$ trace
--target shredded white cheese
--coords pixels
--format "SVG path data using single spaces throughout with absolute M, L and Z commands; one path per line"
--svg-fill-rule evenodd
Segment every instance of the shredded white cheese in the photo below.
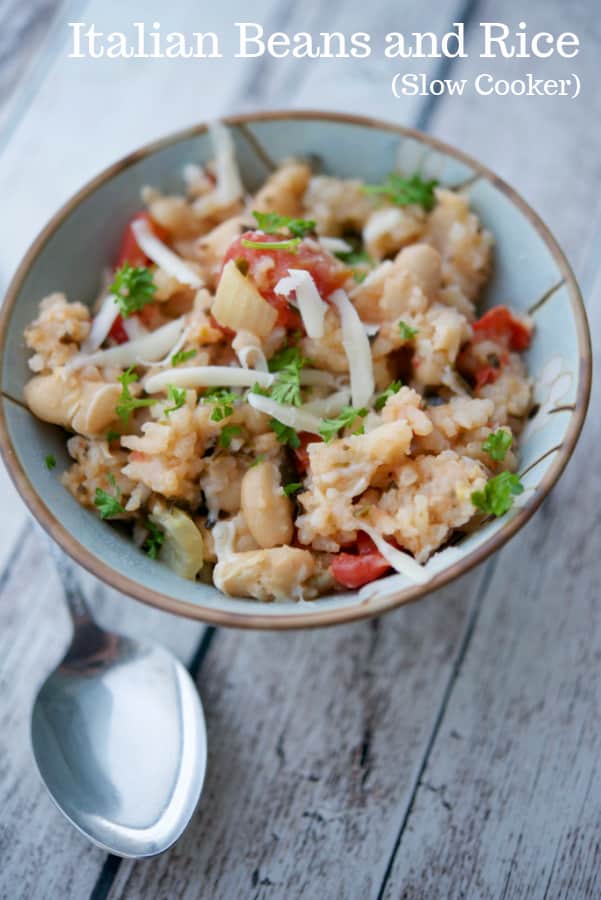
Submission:
M 403 220 L 404 214 L 402 210 L 398 208 L 383 208 L 372 213 L 363 230 L 363 240 L 365 244 L 371 243 L 378 240 L 379 238 L 398 227 Z
M 182 349 L 186 342 L 191 328 L 186 327 L 176 342 L 165 355 L 163 358 L 155 361 L 140 359 L 139 364 L 146 366 L 161 366 L 166 364 L 170 361 L 174 354 L 178 353 Z
M 341 238 L 336 237 L 323 236 L 319 238 L 319 242 L 324 249 L 334 254 L 339 253 L 348 253 L 352 252 L 353 248 L 351 244 Z
M 303 368 L 300 372 L 300 383 L 304 386 L 315 386 L 334 387 L 338 386 L 340 382 L 340 378 L 325 370 L 307 368 Z
M 328 307 L 319 294 L 315 282 L 308 271 L 297 269 L 289 269 L 289 274 L 278 282 L 275 287 L 275 292 L 288 297 L 295 290 L 297 304 L 307 335 L 311 338 L 322 338 L 324 333 L 324 318 Z
M 156 264 L 180 283 L 196 288 L 202 287 L 202 281 L 194 271 L 176 254 L 154 235 L 145 219 L 138 219 L 130 225 L 139 246 L 146 255 Z
M 126 367 L 136 364 L 146 364 L 144 360 L 154 361 L 163 357 L 166 352 L 170 351 L 184 329 L 184 318 L 181 317 L 139 338 L 105 350 L 100 350 L 90 354 L 81 353 L 72 358 L 65 367 L 66 370 L 77 369 L 90 365 L 96 365 L 100 367 L 113 366 Z
M 352 402 L 357 409 L 367 405 L 375 389 L 375 384 L 370 344 L 362 322 L 355 308 L 344 291 L 340 289 L 331 294 L 330 300 L 335 304 L 340 316 L 343 344 L 349 365 Z
M 371 538 L 379 551 L 382 555 L 396 571 L 406 576 L 416 583 L 425 583 L 431 579 L 432 574 L 428 572 L 424 566 L 420 564 L 410 555 L 394 547 L 383 538 L 377 529 L 358 519 L 357 524 L 357 528 L 367 533 Z
M 269 371 L 267 360 L 262 349 L 261 343 L 257 335 L 245 330 L 239 330 L 232 342 L 232 346 L 242 367 L 248 369 L 265 372 Z
M 349 404 L 350 400 L 350 389 L 344 388 L 324 398 L 320 398 L 304 404 L 303 409 L 315 415 L 322 417 L 332 417 L 338 415 L 343 408 Z
M 131 316 L 123 320 L 123 327 L 127 336 L 130 341 L 136 340 L 149 333 L 149 331 L 140 320 L 138 316 Z
M 119 306 L 113 295 L 109 295 L 104 298 L 97 314 L 93 318 L 91 329 L 86 339 L 81 346 L 81 353 L 91 353 L 95 351 L 100 347 L 107 337 L 115 321 L 118 317 L 120 313 Z
M 278 403 L 270 398 L 259 394 L 249 393 L 248 398 L 249 404 L 258 410 L 270 416 L 283 424 L 296 430 L 318 434 L 321 423 L 320 418 L 304 409 Z
M 155 393 L 161 391 L 170 384 L 184 388 L 205 387 L 250 387 L 257 383 L 267 388 L 273 383 L 275 376 L 267 372 L 228 366 L 191 366 L 189 367 L 177 367 L 152 375 L 145 380 L 144 387 L 147 393 Z
M 214 149 L 217 184 L 215 191 L 208 195 L 199 197 L 194 204 L 195 208 L 201 212 L 209 212 L 217 207 L 229 205 L 244 195 L 244 189 L 236 159 L 234 142 L 228 128 L 217 120 L 209 124 L 209 132 Z

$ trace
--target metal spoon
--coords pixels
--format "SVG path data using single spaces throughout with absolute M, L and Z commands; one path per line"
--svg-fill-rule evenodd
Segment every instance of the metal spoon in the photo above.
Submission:
M 82 594 L 73 566 L 53 542 L 48 542 L 62 581 L 74 628 L 72 642 L 62 662 L 43 684 L 34 704 L 31 723 L 32 746 L 38 770 L 58 808 L 79 831 L 103 849 L 123 857 L 147 857 L 163 852 L 177 840 L 190 820 L 200 796 L 206 768 L 206 730 L 201 703 L 193 680 L 179 661 L 164 649 L 103 630 L 93 621 Z

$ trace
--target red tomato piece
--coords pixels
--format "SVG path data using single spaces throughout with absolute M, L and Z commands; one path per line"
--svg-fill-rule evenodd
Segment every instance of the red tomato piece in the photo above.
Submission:
M 527 350 L 531 341 L 531 331 L 525 324 L 515 317 L 506 306 L 497 306 L 487 311 L 480 319 L 472 324 L 476 339 L 495 341 L 501 343 L 513 351 L 521 352 Z
M 303 269 L 309 272 L 314 280 L 319 293 L 325 299 L 345 282 L 348 276 L 348 270 L 330 253 L 325 250 L 314 240 L 305 239 L 297 246 L 296 251 L 252 248 L 246 247 L 242 244 L 243 239 L 260 243 L 268 243 L 282 240 L 282 236 L 265 234 L 261 232 L 249 231 L 243 234 L 230 245 L 224 260 L 224 266 L 230 259 L 243 260 L 248 263 L 250 275 L 265 298 L 279 310 L 284 306 L 288 314 L 292 313 L 295 320 L 291 327 L 298 327 L 300 320 L 297 314 L 289 308 L 284 298 L 274 293 L 273 289 L 280 279 L 286 276 L 290 268 Z
M 130 219 L 125 228 L 116 262 L 115 269 L 121 268 L 127 261 L 132 267 L 147 266 L 150 261 L 139 246 L 131 227 L 133 222 L 141 220 L 147 221 L 152 231 L 159 239 L 164 240 L 167 235 L 166 230 L 153 221 L 149 213 L 143 210 L 137 213 Z M 129 340 L 127 333 L 124 328 L 122 316 L 117 316 L 109 333 L 111 338 L 120 344 Z
M 386 574 L 391 568 L 389 564 L 375 548 L 371 551 L 360 551 L 358 555 L 342 552 L 335 557 L 331 565 L 331 570 L 334 577 L 340 584 L 347 588 L 352 589 L 358 588 Z
M 314 442 L 321 442 L 322 440 L 321 436 L 306 432 L 300 432 L 298 436 L 301 442 L 300 446 L 294 450 L 296 461 L 296 465 L 298 472 L 302 475 L 306 473 L 309 467 L 309 457 L 307 449 L 307 445 Z
M 116 343 L 121 344 L 127 342 L 129 338 L 125 330 L 122 316 L 118 315 L 111 328 L 108 336 L 116 341 Z
M 502 371 L 502 367 L 484 366 L 476 370 L 475 375 L 476 387 L 479 389 L 485 385 L 494 383 L 499 377 Z

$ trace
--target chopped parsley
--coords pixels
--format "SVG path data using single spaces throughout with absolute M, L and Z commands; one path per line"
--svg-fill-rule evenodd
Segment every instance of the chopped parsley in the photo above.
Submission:
M 155 398 L 139 398 L 133 397 L 129 389 L 129 385 L 138 381 L 138 376 L 133 370 L 135 366 L 130 366 L 117 380 L 122 384 L 122 390 L 118 399 L 119 401 L 115 411 L 124 424 L 128 423 L 130 414 L 136 409 L 155 405 L 159 400 Z
M 278 377 L 270 391 L 270 395 L 274 401 L 284 404 L 302 406 L 302 401 L 300 381 L 300 371 L 309 361 L 303 357 L 299 347 L 289 346 L 276 353 L 269 361 L 269 371 L 277 373 Z
M 171 363 L 173 367 L 175 367 L 181 364 L 190 360 L 197 354 L 197 350 L 193 349 L 188 351 L 180 351 L 174 354 L 171 358 Z
M 298 245 L 302 242 L 300 237 L 293 238 L 279 241 L 268 242 L 254 241 L 246 239 L 241 239 L 241 245 L 247 248 L 262 250 L 277 250 L 284 249 L 296 253 Z
M 152 274 L 147 267 L 132 267 L 126 261 L 115 273 L 113 281 L 109 288 L 110 293 L 118 304 L 121 316 L 125 318 L 140 310 L 147 304 L 153 302 L 157 288 L 154 282 Z
M 286 496 L 290 496 L 300 491 L 303 486 L 302 482 L 293 482 L 287 484 L 283 486 L 283 490 Z
M 354 250 L 335 252 L 334 254 L 337 258 L 347 265 L 352 267 L 361 264 L 373 265 L 374 261 L 366 251 L 353 249 Z
M 226 388 L 215 388 L 205 393 L 202 398 L 202 402 L 207 402 L 215 405 L 210 417 L 211 421 L 219 422 L 233 414 L 234 409 L 233 404 L 238 398 L 238 394 L 230 391 Z
M 410 326 L 405 322 L 401 320 L 398 324 L 399 330 L 402 338 L 408 341 L 413 339 L 418 333 L 418 329 L 414 328 Z
M 229 448 L 233 437 L 242 434 L 242 428 L 238 425 L 225 425 L 222 429 L 219 438 L 219 443 L 222 448 L 227 449 Z
M 500 428 L 496 431 L 490 433 L 482 445 L 482 450 L 488 454 L 494 461 L 499 462 L 504 460 L 507 452 L 511 446 L 513 441 L 511 433 L 504 429 Z
M 266 459 L 266 454 L 262 453 L 258 454 L 254 461 L 250 464 L 249 468 L 252 468 L 258 465 Z
M 365 417 L 369 411 L 365 408 L 357 409 L 351 406 L 347 406 L 342 409 L 337 417 L 323 419 L 319 431 L 325 442 L 328 442 L 335 438 L 340 430 L 351 425 L 357 417 Z
M 146 523 L 148 534 L 144 543 L 143 548 L 147 554 L 152 559 L 156 559 L 164 540 L 164 533 L 159 527 L 149 520 Z
M 184 406 L 186 399 L 186 388 L 179 388 L 171 384 L 167 385 L 168 391 L 168 401 L 174 405 L 164 409 L 164 412 L 166 416 Z
M 401 207 L 414 204 L 420 206 L 427 211 L 432 210 L 436 201 L 434 190 L 438 184 L 438 180 L 425 180 L 417 172 L 407 179 L 397 173 L 391 173 L 381 185 L 365 185 L 363 189 L 368 194 L 384 196 L 394 204 Z
M 287 228 L 294 237 L 300 239 L 304 237 L 309 233 L 315 230 L 317 223 L 313 220 L 308 220 L 284 216 L 274 212 L 270 212 L 262 213 L 257 211 L 253 211 L 253 215 L 257 222 L 260 230 L 268 234 L 274 234 L 283 228 Z
M 482 491 L 476 491 L 472 493 L 471 498 L 473 505 L 482 512 L 499 517 L 505 514 L 511 507 L 513 503 L 513 497 L 523 493 L 524 488 L 517 474 L 504 471 L 489 480 Z
M 114 440 L 118 439 L 122 436 L 121 435 L 120 433 L 110 429 L 106 435 L 106 440 L 109 444 L 110 443 Z
M 289 446 L 293 449 L 297 449 L 301 444 L 300 438 L 294 428 L 285 425 L 274 418 L 271 418 L 269 424 L 276 435 L 278 442 Z
M 253 386 L 249 389 L 249 393 L 257 394 L 263 396 L 270 396 L 270 389 L 261 385 L 256 381 Z
M 399 391 L 402 386 L 402 382 L 399 380 L 393 382 L 375 399 L 374 407 L 376 411 L 380 411 L 385 405 L 388 399 Z
M 45 457 L 44 463 L 48 471 L 52 471 L 56 466 L 56 460 L 54 455 L 50 454 Z
M 119 488 L 116 488 L 116 496 L 111 495 L 100 488 L 96 488 L 94 504 L 98 510 L 102 519 L 110 518 L 126 512 L 119 500 L 120 494 Z M 113 481 L 114 484 L 114 476 Z

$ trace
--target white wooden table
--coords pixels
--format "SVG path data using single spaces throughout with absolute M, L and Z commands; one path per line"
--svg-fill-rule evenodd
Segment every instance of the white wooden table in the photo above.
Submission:
M 574 458 L 557 488 L 528 526 L 495 558 L 438 594 L 383 618 L 326 631 L 280 634 L 219 631 L 153 611 L 86 579 L 101 621 L 166 642 L 190 665 L 198 681 L 208 718 L 209 766 L 202 802 L 186 834 L 169 854 L 143 863 L 120 861 L 87 844 L 55 811 L 34 770 L 27 737 L 30 706 L 38 684 L 61 655 L 69 633 L 59 585 L 27 514 L 2 471 L 0 481 L 0 899 L 133 898 L 435 898 L 597 898 L 601 895 L 600 679 L 601 649 L 599 514 L 601 506 L 599 394 L 595 385 L 588 422 Z M 3 287 L 35 232 L 66 197 L 105 164 L 158 134 L 227 112 L 274 107 L 315 107 L 361 112 L 424 128 L 482 160 L 521 191 L 555 231 L 582 282 L 595 339 L 601 324 L 601 93 L 598 89 L 601 22 L 595 0 L 546 0 L 493 2 L 378 0 L 340 3 L 222 0 L 218 3 L 149 0 L 69 2 L 57 9 L 54 0 L 3 0 L 0 34 L 0 195 L 2 202 L 0 273 Z M 576 31 L 584 44 L 577 62 L 456 60 L 448 66 L 422 65 L 413 70 L 468 78 L 485 69 L 499 76 L 563 77 L 576 70 L 584 83 L 580 99 L 392 98 L 387 84 L 395 66 L 381 59 L 315 62 L 250 60 L 177 61 L 84 61 L 66 59 L 66 21 L 86 20 L 108 31 L 158 19 L 166 30 L 228 30 L 239 19 L 262 22 L 267 30 L 443 31 L 456 21 L 467 21 L 468 45 L 473 48 L 480 21 L 503 20 L 514 25 L 525 15 L 531 30 Z

